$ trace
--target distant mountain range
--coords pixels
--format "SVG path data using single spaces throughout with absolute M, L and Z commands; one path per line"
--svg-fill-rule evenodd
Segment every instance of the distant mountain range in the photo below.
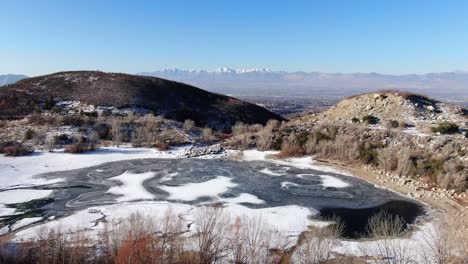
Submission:
M 185 70 L 173 68 L 149 72 L 142 72 L 137 75 L 153 76 L 189 84 L 214 92 L 239 96 L 270 96 L 315 97 L 319 96 L 330 97 L 344 97 L 354 94 L 386 89 L 397 89 L 425 94 L 440 99 L 464 102 L 468 102 L 468 72 L 461 71 L 421 74 L 393 75 L 374 73 L 356 73 L 346 74 L 338 73 L 273 71 L 269 69 L 235 69 L 224 67 L 212 71 L 202 70 Z M 0 87 L 28 77 L 24 75 L 0 75 Z
M 390 75 L 375 73 L 356 73 L 346 74 L 338 73 L 273 71 L 268 69 L 242 69 L 220 68 L 213 71 L 199 70 L 184 70 L 173 68 L 150 72 L 143 72 L 137 74 L 159 77 L 195 85 L 211 91 L 236 95 L 259 95 L 264 94 L 281 96 L 282 95 L 297 96 L 336 95 L 344 96 L 372 90 L 389 89 L 397 89 L 423 93 L 433 96 L 458 99 L 460 96 L 468 99 L 468 72 L 459 71 L 438 73 L 398 75 Z
M 0 86 L 3 86 L 9 84 L 14 83 L 22 79 L 28 78 L 28 76 L 22 75 L 9 74 L 5 75 L 0 75 Z

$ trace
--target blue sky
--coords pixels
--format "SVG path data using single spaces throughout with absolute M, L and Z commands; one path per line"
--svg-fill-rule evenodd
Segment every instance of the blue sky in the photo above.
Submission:
M 270 68 L 274 70 L 340 72 L 376 72 L 396 74 L 468 70 L 468 1 L 367 0 L 279 1 L 206 1 L 200 0 L 136 1 L 67 1 L 46 1 L 0 0 L 0 73 L 20 73 L 35 75 L 64 70 L 93 69 L 132 73 L 172 67 L 188 69 L 213 69 L 225 66 L 235 68 Z

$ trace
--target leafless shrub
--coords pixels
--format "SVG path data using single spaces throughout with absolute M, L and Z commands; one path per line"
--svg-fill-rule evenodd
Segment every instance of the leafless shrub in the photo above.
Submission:
M 229 247 L 228 238 L 229 226 L 231 225 L 229 216 L 223 212 L 221 208 L 211 207 L 203 207 L 195 217 L 197 244 L 197 252 L 200 263 L 215 263 L 225 258 L 226 258 Z
M 397 157 L 397 165 L 395 169 L 396 173 L 401 176 L 405 176 L 412 175 L 416 169 L 412 151 L 407 147 L 402 147 L 399 151 Z
M 281 158 L 303 156 L 302 155 L 306 154 L 305 149 L 298 143 L 298 139 L 295 133 L 293 131 L 289 136 L 284 139 L 283 142 L 280 153 L 277 156 Z
M 185 132 L 190 132 L 195 126 L 195 122 L 192 120 L 188 119 L 184 121 L 184 123 L 183 128 Z
M 76 154 L 83 153 L 87 151 L 93 150 L 88 144 L 84 143 L 73 143 L 73 144 L 65 146 L 64 151 L 67 153 L 71 153 Z
M 380 212 L 369 219 L 368 225 L 367 227 L 369 235 L 375 240 L 370 243 L 368 243 L 361 247 L 361 250 L 365 255 L 372 256 L 371 261 L 373 263 L 404 264 L 409 264 L 414 262 L 406 240 L 401 237 L 404 225 L 404 220 L 398 216 L 392 216 L 384 212 Z
M 260 131 L 264 128 L 263 125 L 259 124 L 252 124 L 254 125 L 250 125 L 248 128 L 249 132 L 254 133 L 256 133 Z
M 27 147 L 21 144 L 17 143 L 13 143 L 9 144 L 4 144 L 6 145 L 0 144 L 0 154 L 4 154 L 6 156 L 22 156 L 31 154 L 34 150 L 30 147 Z
M 266 229 L 261 217 L 254 217 L 252 218 L 244 216 L 242 217 L 237 217 L 231 227 L 231 233 L 228 238 L 229 242 L 229 248 L 230 254 L 227 254 L 232 257 L 231 263 L 274 263 L 277 257 L 270 252 L 270 249 L 275 248 L 285 248 L 284 240 L 279 239 L 275 236 L 278 232 Z
M 234 136 L 238 136 L 249 132 L 249 126 L 241 122 L 237 122 L 233 127 L 232 125 L 232 132 Z
M 453 239 L 455 237 L 449 229 L 446 222 L 442 221 L 438 221 L 430 225 L 423 227 L 425 229 L 421 231 L 421 234 L 419 242 L 421 246 L 421 250 L 419 251 L 420 259 L 424 261 L 428 264 L 440 264 L 457 263 L 455 250 L 457 249 L 457 242 Z
M 36 130 L 34 135 L 32 139 L 33 144 L 36 145 L 42 145 L 46 143 L 47 138 L 47 134 L 50 128 L 48 127 L 50 126 L 42 126 L 40 129 Z
M 204 129 L 203 127 L 202 134 L 202 140 L 206 142 L 212 141 L 214 139 L 213 134 L 213 132 L 211 128 L 205 127 Z
M 99 245 L 103 253 L 101 257 L 101 262 L 110 263 L 178 263 L 182 255 L 184 240 L 181 235 L 185 232 L 181 219 L 169 209 L 165 213 L 160 216 L 148 215 L 144 215 L 140 213 L 136 213 L 125 219 L 106 224 L 104 231 L 100 233 L 100 241 Z
M 113 142 L 118 146 L 122 141 L 122 134 L 121 130 L 122 122 L 120 118 L 114 118 L 112 121 L 112 127 L 111 131 L 112 137 Z
M 322 158 L 334 159 L 343 161 L 348 162 L 354 162 L 358 160 L 359 150 L 359 145 L 355 138 L 351 135 L 342 134 L 338 134 L 335 139 L 336 140 L 331 141 L 325 140 L 321 141 L 317 144 L 315 152 L 313 152 L 317 157 Z
M 339 238 L 342 233 L 343 229 L 343 225 L 340 223 L 339 219 L 331 220 L 334 223 L 322 228 L 314 228 L 306 233 L 301 244 L 294 254 L 294 258 L 295 262 L 303 264 L 316 264 L 325 263 L 330 260 L 333 256 L 333 252 L 339 244 Z
M 269 149 L 274 137 L 274 134 L 271 129 L 266 128 L 262 130 L 257 134 L 257 138 L 256 145 L 257 149 L 264 151 Z
M 381 167 L 386 171 L 395 171 L 398 165 L 398 160 L 397 153 L 398 151 L 392 148 L 383 148 L 378 150 L 378 162 Z
M 271 131 L 273 131 L 273 130 L 278 128 L 282 125 L 281 124 L 278 120 L 273 120 L 273 119 L 268 121 L 265 127 L 265 129 L 267 129 Z

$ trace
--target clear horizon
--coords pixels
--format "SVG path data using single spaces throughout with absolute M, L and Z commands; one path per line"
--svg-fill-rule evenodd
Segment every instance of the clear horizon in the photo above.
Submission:
M 398 0 L 389 2 L 375 1 L 290 1 L 286 3 L 278 1 L 238 1 L 234 2 L 214 1 L 102 1 L 98 2 L 87 0 L 73 3 L 55 0 L 45 1 L 33 1 L 19 0 L 0 3 L 0 27 L 4 39 L 0 53 L 0 74 L 22 74 L 33 76 L 68 70 L 95 70 L 130 73 L 145 72 L 174 67 L 182 69 L 251 68 L 267 68 L 276 71 L 342 73 L 376 73 L 397 75 L 460 71 L 468 71 L 468 36 L 466 32 L 468 25 L 468 3 L 464 1 L 408 1 Z

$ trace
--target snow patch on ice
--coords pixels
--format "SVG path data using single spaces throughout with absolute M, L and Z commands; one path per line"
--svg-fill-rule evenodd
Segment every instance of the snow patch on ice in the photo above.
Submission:
M 153 199 L 154 195 L 147 191 L 143 186 L 143 182 L 148 179 L 152 178 L 156 174 L 152 172 L 140 173 L 136 174 L 127 171 L 122 174 L 118 176 L 109 179 L 114 180 L 120 181 L 123 185 L 117 186 L 112 187 L 106 192 L 122 196 L 115 199 L 119 202 L 124 202 L 138 200 Z
M 53 191 L 51 190 L 42 190 L 22 189 L 17 189 L 13 190 L 9 190 L 0 192 L 0 204 L 11 204 L 29 202 L 27 201 L 44 198 L 50 195 Z
M 259 172 L 266 174 L 274 176 L 280 176 L 285 175 L 284 173 L 280 173 L 272 171 L 268 168 L 265 168 L 263 169 Z
M 118 147 L 104 147 L 92 152 L 89 152 L 77 155 L 78 154 L 64 153 L 63 151 L 49 152 L 36 152 L 29 156 L 15 157 L 10 157 L 0 156 L 0 188 L 10 188 L 14 186 L 31 186 L 43 184 L 48 184 L 60 181 L 61 179 L 49 180 L 33 177 L 39 174 L 57 171 L 63 171 L 83 168 L 98 165 L 103 163 L 124 160 L 152 158 L 178 158 L 184 153 L 188 146 L 174 148 L 167 151 L 159 151 L 155 149 L 145 148 L 134 148 L 130 146 L 122 146 Z
M 192 201 L 204 196 L 216 196 L 229 190 L 229 188 L 237 186 L 237 184 L 233 183 L 229 177 L 220 176 L 213 179 L 204 182 L 196 183 L 189 183 L 184 185 L 178 186 L 159 186 L 159 188 L 169 193 L 170 195 L 167 199 L 173 200 Z
M 322 180 L 322 186 L 326 187 L 343 188 L 348 187 L 349 185 L 348 183 L 343 181 L 343 180 L 327 175 L 320 175 L 320 177 Z
M 264 200 L 260 199 L 256 196 L 248 193 L 241 193 L 238 197 L 230 198 L 222 198 L 222 200 L 227 202 L 230 203 L 239 204 L 243 203 L 260 204 L 264 204 L 265 202 Z

